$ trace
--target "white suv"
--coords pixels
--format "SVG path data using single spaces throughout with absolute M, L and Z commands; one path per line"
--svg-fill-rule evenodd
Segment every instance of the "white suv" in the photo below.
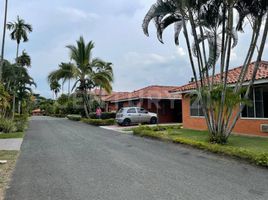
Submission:
M 116 115 L 116 122 L 120 125 L 122 125 L 127 126 L 132 124 L 147 123 L 156 124 L 158 120 L 157 115 L 158 114 L 149 112 L 143 108 L 137 107 L 124 107 L 119 110 Z

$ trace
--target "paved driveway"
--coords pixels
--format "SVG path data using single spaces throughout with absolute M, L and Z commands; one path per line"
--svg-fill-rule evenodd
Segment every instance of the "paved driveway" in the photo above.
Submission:
M 36 117 L 31 121 L 29 129 L 22 146 L 22 151 L 13 178 L 10 188 L 7 192 L 6 200 L 109 200 L 228 200 L 268 200 L 268 170 L 256 167 L 230 159 L 220 157 L 197 150 L 177 145 L 146 139 L 102 129 L 77 122 L 68 121 L 64 119 L 57 119 L 41 117 Z

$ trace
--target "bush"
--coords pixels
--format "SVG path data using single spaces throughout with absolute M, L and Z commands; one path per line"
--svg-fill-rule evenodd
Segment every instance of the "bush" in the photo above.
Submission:
M 26 127 L 27 129 L 28 119 L 28 115 L 15 115 L 14 119 L 15 127 L 15 131 L 17 132 L 21 132 L 25 131 Z
M 66 114 L 52 114 L 48 116 L 59 118 L 65 118 L 66 116 Z
M 67 115 L 67 117 L 69 120 L 76 121 L 80 121 L 81 120 L 81 116 L 79 115 Z
M 115 119 L 82 119 L 83 122 L 91 125 L 100 126 L 106 126 L 115 124 Z
M 116 117 L 116 113 L 114 112 L 103 112 L 101 116 L 101 119 L 105 120 L 106 119 L 115 119 Z M 95 113 L 90 113 L 89 116 L 89 118 L 94 119 L 98 119 Z
M 15 124 L 12 120 L 1 118 L 0 121 L 0 132 L 9 133 L 10 133 L 16 130 Z

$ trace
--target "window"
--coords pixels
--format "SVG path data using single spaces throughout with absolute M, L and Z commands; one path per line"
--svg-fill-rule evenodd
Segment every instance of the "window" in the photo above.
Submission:
M 130 108 L 132 109 L 128 109 L 127 113 L 136 113 L 136 109 L 134 108 Z
M 245 107 L 242 113 L 242 117 L 249 118 L 268 118 L 268 86 L 264 86 L 264 87 L 254 87 L 249 97 L 250 98 L 252 102 L 252 106 L 245 106 Z
M 197 98 L 196 96 L 192 97 L 191 96 L 190 109 L 190 116 L 196 116 L 196 117 L 200 116 L 204 116 L 202 108 L 200 102 Z
M 138 113 L 148 114 L 147 113 L 149 112 L 143 108 L 138 108 Z

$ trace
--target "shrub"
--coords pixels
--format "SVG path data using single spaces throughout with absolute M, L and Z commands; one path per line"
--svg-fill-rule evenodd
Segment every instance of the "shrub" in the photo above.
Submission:
M 59 118 L 65 118 L 66 116 L 66 114 L 52 114 L 48 116 Z
M 0 121 L 0 132 L 9 133 L 10 133 L 16 130 L 15 124 L 12 120 L 1 118 Z
M 103 112 L 101 116 L 101 119 L 105 120 L 106 119 L 115 119 L 116 117 L 116 113 L 114 112 Z M 89 118 L 93 119 L 97 119 L 97 117 L 95 113 L 90 113 L 89 116 Z
M 100 126 L 106 126 L 115 124 L 115 119 L 92 119 L 88 118 L 90 119 L 82 119 L 83 122 L 91 125 Z
M 15 115 L 14 119 L 15 127 L 15 131 L 18 132 L 22 132 L 27 128 L 28 120 L 28 115 Z
M 81 116 L 79 115 L 67 115 L 67 117 L 69 120 L 76 121 L 80 121 L 81 120 Z

